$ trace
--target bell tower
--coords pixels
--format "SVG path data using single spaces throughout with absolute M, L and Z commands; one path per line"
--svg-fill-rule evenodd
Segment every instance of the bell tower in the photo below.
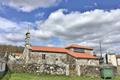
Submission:
M 26 36 L 25 39 L 25 47 L 29 49 L 30 49 L 30 35 L 29 28 L 28 26 L 28 30 L 26 34 L 24 35 Z
M 28 26 L 28 30 L 26 34 L 25 35 L 25 47 L 23 53 L 23 58 L 26 64 L 27 63 L 28 63 L 30 59 L 30 51 L 31 47 L 30 42 L 30 35 L 29 28 Z

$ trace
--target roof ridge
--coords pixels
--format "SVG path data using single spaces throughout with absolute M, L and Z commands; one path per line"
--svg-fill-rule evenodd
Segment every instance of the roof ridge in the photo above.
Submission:
M 46 46 L 31 46 L 34 47 L 43 47 L 54 48 L 61 48 L 63 47 L 58 47 Z M 64 47 L 63 49 L 65 49 Z
M 89 46 L 84 45 L 80 44 L 82 45 L 78 44 L 72 44 L 65 47 L 66 48 L 70 48 L 74 47 L 78 48 L 76 47 L 81 48 L 92 49 L 94 49 L 89 47 Z

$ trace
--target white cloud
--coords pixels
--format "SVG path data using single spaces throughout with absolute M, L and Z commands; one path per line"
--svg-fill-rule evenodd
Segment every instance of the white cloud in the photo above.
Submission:
M 1 17 L 0 18 L 0 29 L 5 30 L 7 30 L 12 29 L 17 27 L 17 24 L 13 22 L 13 23 L 10 21 Z M 7 21 L 7 25 L 6 23 Z
M 25 12 L 29 12 L 35 9 L 40 8 L 46 8 L 54 5 L 58 3 L 60 0 L 0 0 L 0 2 L 2 5 L 6 5 L 14 8 L 18 10 L 24 11 Z
M 87 39 L 87 35 L 85 35 L 83 34 L 87 34 L 91 36 L 97 36 L 97 34 L 102 35 L 104 33 L 110 32 L 110 31 L 115 29 L 120 27 L 118 26 L 120 25 L 116 25 L 117 22 L 118 24 L 120 19 L 118 18 L 120 11 L 120 10 L 116 10 L 109 12 L 106 11 L 106 12 L 102 10 L 97 10 L 89 12 L 82 13 L 78 12 L 73 12 L 69 14 L 63 14 L 63 10 L 59 10 L 55 12 L 50 15 L 48 19 L 44 22 L 37 25 L 40 25 L 40 29 L 42 29 L 42 31 L 47 32 L 45 31 L 50 32 L 51 32 L 61 36 L 66 36 L 68 39 L 69 35 L 70 37 L 74 37 L 78 38 L 78 36 L 86 37 L 84 36 L 86 36 Z M 71 35 L 76 35 L 74 36 Z
M 27 22 L 23 22 L 19 23 L 11 21 L 7 19 L 0 17 L 0 44 L 6 44 L 19 45 L 23 45 L 25 32 L 27 31 L 27 27 L 29 23 Z
M 120 13 L 120 9 L 113 10 L 109 11 L 99 10 L 88 11 L 83 13 L 77 12 L 79 11 L 68 13 L 70 14 L 64 14 L 64 9 L 61 9 L 57 11 L 52 13 L 47 20 L 39 23 L 38 30 L 35 31 L 40 31 L 45 32 L 43 33 L 43 37 L 45 35 L 48 39 L 52 37 L 60 37 L 58 38 L 66 40 L 67 43 L 75 42 L 76 40 L 76 43 L 81 43 L 81 41 L 85 41 L 87 45 L 89 43 L 90 46 L 94 44 L 94 48 L 98 43 L 100 39 L 101 40 L 102 38 L 104 45 L 103 43 L 103 48 L 107 48 L 112 47 L 114 46 L 110 44 L 113 43 L 115 43 L 114 47 L 116 44 L 115 42 L 119 43 L 120 42 L 118 38 L 120 38 L 120 36 L 119 36 L 112 38 L 108 37 L 110 36 L 114 36 L 120 34 L 120 32 L 119 32 L 116 34 L 113 33 L 120 30 L 120 17 L 119 19 Z M 45 33 L 49 33 L 51 34 L 44 34 Z M 39 38 L 41 36 L 40 34 Z M 117 42 L 116 40 L 117 38 Z
M 59 38 L 60 40 L 60 46 L 67 45 L 73 43 L 84 44 L 90 46 L 91 46 L 97 50 L 98 52 L 99 48 L 99 40 L 102 40 L 102 49 L 105 50 L 109 48 L 115 48 L 115 46 L 116 46 L 120 48 L 119 43 L 120 45 L 120 16 L 120 9 L 117 9 L 109 11 L 99 10 L 97 9 L 92 11 L 88 11 L 83 13 L 76 11 L 77 12 L 72 12 L 68 14 L 64 14 L 65 9 L 60 9 L 50 14 L 50 15 L 47 20 L 43 21 L 36 21 L 35 25 L 39 25 L 35 29 L 32 27 L 30 28 L 31 36 L 31 43 L 34 44 L 34 42 L 40 42 L 42 43 L 47 42 L 52 45 L 54 44 L 49 43 L 49 40 L 50 40 L 54 37 Z M 0 30 L 4 30 L 1 32 L 0 39 L 0 44 L 3 40 L 3 43 L 7 43 L 15 44 L 17 41 L 17 44 L 22 44 L 24 43 L 24 35 L 27 30 L 27 25 L 29 24 L 34 25 L 35 24 L 34 23 L 23 22 L 19 23 L 13 22 L 9 20 L 2 18 L 0 18 Z M 18 36 L 20 36 L 21 37 L 16 37 Z M 7 27 L 2 27 L 5 26 Z M 7 30 L 7 34 L 6 32 Z M 14 35 L 15 37 L 13 37 Z M 57 44 L 56 46 L 58 46 Z M 12 26 L 9 26 L 10 25 Z M 19 42 L 20 40 L 20 43 Z

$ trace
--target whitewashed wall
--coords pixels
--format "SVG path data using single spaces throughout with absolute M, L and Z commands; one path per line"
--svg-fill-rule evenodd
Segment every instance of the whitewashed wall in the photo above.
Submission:
M 108 63 L 114 65 L 112 66 L 117 66 L 117 62 L 116 55 L 114 54 L 108 54 L 107 57 L 107 61 Z
M 120 58 L 117 58 L 117 65 L 120 66 Z

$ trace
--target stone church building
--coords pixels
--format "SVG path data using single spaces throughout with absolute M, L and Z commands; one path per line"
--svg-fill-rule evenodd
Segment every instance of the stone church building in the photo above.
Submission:
M 66 47 L 60 48 L 56 47 L 40 46 L 36 46 L 30 45 L 29 38 L 30 40 L 30 34 L 28 31 L 26 34 L 25 43 L 25 47 L 22 57 L 25 61 L 27 63 L 31 63 L 46 64 L 56 64 L 62 66 L 60 65 L 64 65 L 69 64 L 71 66 L 75 66 L 75 67 L 79 65 L 90 65 L 95 66 L 99 65 L 99 61 L 97 57 L 95 56 L 93 56 L 93 49 L 87 46 L 80 45 L 74 44 L 70 45 Z

